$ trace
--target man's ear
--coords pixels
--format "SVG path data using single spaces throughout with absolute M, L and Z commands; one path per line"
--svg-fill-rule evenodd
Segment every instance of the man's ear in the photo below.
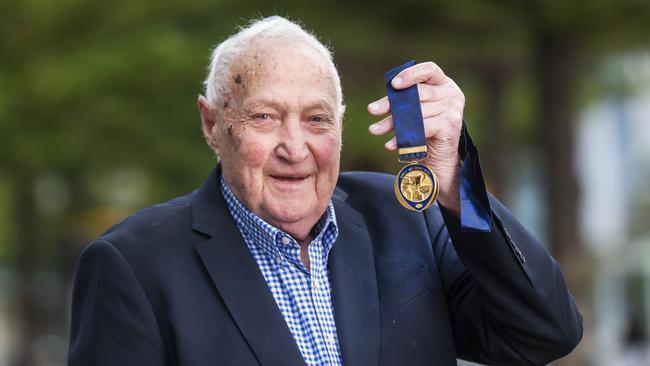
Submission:
M 346 110 L 346 106 L 345 104 L 341 104 L 339 110 L 339 115 L 338 117 L 341 122 L 343 121 L 345 112 Z
M 215 114 L 208 100 L 204 96 L 200 95 L 198 97 L 197 104 L 200 114 L 202 131 L 205 139 L 210 148 L 218 155 L 218 149 L 217 138 L 218 128 Z
M 343 150 L 343 131 L 345 126 L 344 123 L 344 116 L 346 108 L 346 104 L 341 104 L 339 112 L 339 120 L 341 125 L 340 128 L 340 135 L 341 133 L 340 142 L 340 148 L 339 152 Z

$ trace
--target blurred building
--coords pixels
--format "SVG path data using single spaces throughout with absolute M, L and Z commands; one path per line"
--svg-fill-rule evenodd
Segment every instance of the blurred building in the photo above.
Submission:
M 585 109 L 579 122 L 576 156 L 581 186 L 582 201 L 581 215 L 583 236 L 596 264 L 591 275 L 593 286 L 593 325 L 591 342 L 588 346 L 591 365 L 650 365 L 650 191 L 648 183 L 650 179 L 650 53 L 615 58 L 605 63 L 603 77 L 608 91 L 604 98 L 591 104 Z

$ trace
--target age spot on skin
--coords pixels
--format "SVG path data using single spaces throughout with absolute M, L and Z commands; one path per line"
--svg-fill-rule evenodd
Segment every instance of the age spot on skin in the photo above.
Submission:
M 237 75 L 234 80 L 236 84 L 242 85 L 240 84 L 242 84 L 242 80 L 241 75 Z

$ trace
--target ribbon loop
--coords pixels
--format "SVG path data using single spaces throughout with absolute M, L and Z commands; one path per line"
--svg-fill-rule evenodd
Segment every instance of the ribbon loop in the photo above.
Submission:
M 393 88 L 391 83 L 394 77 L 403 70 L 416 64 L 416 61 L 410 61 L 385 73 L 385 83 L 395 130 L 396 138 L 398 146 L 399 158 L 400 162 L 410 162 L 424 159 L 427 155 L 427 148 L 422 115 L 418 90 L 416 85 L 400 90 Z

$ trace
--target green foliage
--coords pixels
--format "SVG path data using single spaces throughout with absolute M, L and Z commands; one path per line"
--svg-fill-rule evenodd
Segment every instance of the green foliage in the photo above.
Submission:
M 179 1 L 131 0 L 96 1 L 90 0 L 0 0 L 0 264 L 8 263 L 24 281 L 15 288 L 32 289 L 28 274 L 47 266 L 69 275 L 81 247 L 117 220 L 139 208 L 188 192 L 203 181 L 216 160 L 203 141 L 196 105 L 211 48 L 251 18 L 276 14 L 299 20 L 333 48 L 342 79 L 346 105 L 342 170 L 358 169 L 397 172 L 396 154 L 382 148 L 387 138 L 368 135 L 367 126 L 377 120 L 366 112 L 366 105 L 384 95 L 383 72 L 410 59 L 435 61 L 457 82 L 467 97 L 465 117 L 484 157 L 497 154 L 482 148 L 488 146 L 513 154 L 523 146 L 536 146 L 546 121 L 542 120 L 538 53 L 543 40 L 567 43 L 575 53 L 578 72 L 589 88 L 581 103 L 611 88 L 594 81 L 593 69 L 604 57 L 630 48 L 648 49 L 647 29 L 650 22 L 650 2 L 639 0 L 504 0 L 316 1 L 280 0 L 276 1 L 194 0 Z M 28 326 L 33 337 L 54 332 L 52 326 L 39 325 L 46 317 L 33 314 L 37 306 L 16 305 L 26 310 L 19 321 Z M 511 139 L 489 135 L 496 122 L 501 122 Z M 11 344 L 10 349 L 37 349 L 26 339 L 23 344 Z M 504 73 L 497 83 L 487 82 L 495 69 Z M 502 116 L 497 115 L 490 101 L 503 103 Z M 571 174 L 556 174 L 552 179 L 571 179 Z M 489 159 L 483 159 L 484 172 L 490 172 Z M 566 220 L 558 215 L 548 220 Z
M 216 161 L 202 140 L 195 98 L 200 92 L 210 49 L 251 17 L 278 14 L 300 20 L 332 47 L 342 76 L 347 107 L 344 136 L 343 169 L 396 170 L 395 155 L 382 148 L 386 139 L 369 136 L 367 126 L 375 120 L 366 113 L 366 104 L 384 95 L 382 75 L 387 69 L 410 59 L 435 61 L 460 84 L 467 96 L 467 116 L 470 126 L 485 124 L 485 92 L 480 79 L 486 65 L 501 65 L 513 76 L 506 81 L 506 108 L 515 136 L 529 139 L 535 131 L 535 87 L 530 77 L 534 43 L 540 30 L 568 37 L 591 55 L 603 54 L 619 47 L 642 44 L 650 8 L 645 2 L 602 0 L 588 2 L 554 1 L 475 1 L 339 2 L 257 1 L 251 2 L 192 0 L 182 2 L 138 1 L 29 0 L 0 3 L 0 137 L 0 175 L 10 176 L 19 168 L 27 171 L 37 181 L 46 175 L 59 175 L 75 192 L 70 211 L 86 210 L 106 201 L 101 190 L 90 189 L 93 181 L 111 172 L 127 169 L 141 170 L 149 178 L 139 205 L 162 200 L 192 189 L 201 182 Z M 2 185 L 4 196 L 12 196 L 12 184 Z M 483 128 L 473 129 L 480 143 Z

